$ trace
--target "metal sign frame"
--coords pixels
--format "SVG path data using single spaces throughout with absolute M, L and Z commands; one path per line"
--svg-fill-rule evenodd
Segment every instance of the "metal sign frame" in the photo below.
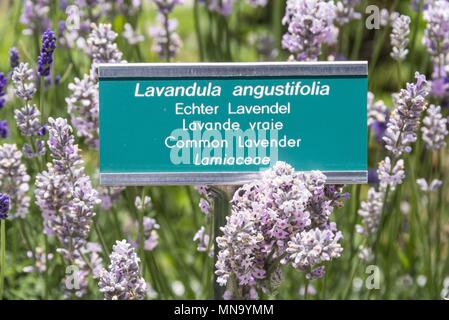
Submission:
M 194 78 L 207 77 L 222 78 L 237 77 L 241 78 L 250 77 L 308 76 L 368 76 L 368 66 L 366 61 L 340 61 L 338 62 L 268 62 L 246 63 L 140 63 L 118 64 L 100 64 L 98 69 L 100 82 L 103 79 L 111 79 L 130 78 L 135 79 L 158 78 Z M 136 186 L 149 185 L 175 185 L 198 184 L 221 185 L 234 185 L 243 184 L 260 178 L 261 172 L 245 172 L 241 171 L 235 172 L 133 172 L 100 172 L 100 184 L 108 186 L 119 186 L 132 185 Z M 358 171 L 322 171 L 327 177 L 327 184 L 358 184 L 367 183 L 367 169 Z M 100 134 L 100 154 L 101 152 L 101 132 Z M 299 172 L 301 168 L 296 168 Z

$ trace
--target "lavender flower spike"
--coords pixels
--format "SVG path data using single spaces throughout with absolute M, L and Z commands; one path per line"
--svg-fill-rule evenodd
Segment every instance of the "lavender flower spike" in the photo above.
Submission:
M 159 10 L 158 21 L 158 25 L 150 28 L 149 32 L 153 39 L 152 50 L 160 55 L 159 56 L 168 60 L 176 55 L 177 52 L 182 45 L 182 41 L 176 30 L 179 22 L 175 19 L 169 19 L 169 15 L 172 11 L 175 5 L 181 2 L 177 0 L 170 0 L 166 1 L 162 0 L 155 0 Z
M 117 47 L 115 40 L 117 38 L 117 34 L 112 30 L 112 26 L 109 24 L 99 24 L 98 27 L 95 23 L 91 25 L 92 30 L 87 39 L 87 43 L 89 50 L 90 55 L 94 64 L 103 63 L 118 63 L 123 62 L 122 59 L 123 54 Z
M 295 235 L 288 245 L 286 252 L 290 254 L 290 258 L 294 267 L 303 270 L 307 270 L 306 278 L 311 279 L 322 277 L 317 272 L 322 270 L 321 268 L 311 269 L 312 266 L 318 265 L 325 261 L 329 261 L 340 256 L 343 249 L 341 245 L 338 242 L 342 236 L 341 232 L 334 233 L 330 230 L 311 229 L 313 230 L 305 231 Z
M 361 216 L 364 226 L 357 225 L 356 228 L 357 232 L 367 235 L 376 234 L 379 226 L 383 206 L 384 194 L 385 193 L 377 191 L 375 188 L 370 188 L 368 191 L 368 195 L 367 200 L 361 202 L 360 208 L 358 211 L 358 215 Z
M 282 42 L 282 46 L 287 49 L 293 54 L 295 59 L 300 61 L 309 60 L 316 60 L 321 52 L 321 45 L 326 42 L 333 32 L 333 22 L 336 15 L 336 8 L 333 2 L 328 2 L 316 0 L 288 0 L 287 2 L 285 15 L 282 21 L 283 25 L 288 25 L 288 32 L 283 37 Z
M 50 71 L 53 61 L 53 57 L 54 51 L 56 47 L 56 36 L 52 30 L 48 30 L 43 33 L 42 39 L 42 44 L 40 54 L 38 58 L 38 72 L 41 77 L 46 77 L 50 75 Z
M 11 70 L 12 70 L 18 66 L 20 62 L 19 52 L 17 48 L 13 47 L 9 50 L 9 61 Z
M 424 124 L 421 128 L 422 134 L 422 138 L 425 143 L 426 148 L 430 150 L 438 150 L 446 146 L 446 142 L 445 139 L 448 134 L 447 123 L 448 119 L 442 116 L 441 110 L 441 106 L 430 105 L 426 111 L 426 115 L 423 120 L 423 124 Z
M 6 93 L 7 79 L 7 78 L 1 71 L 0 73 L 0 110 L 4 107 L 5 103 L 5 101 L 4 97 Z
M 34 80 L 33 70 L 29 68 L 28 63 L 20 63 L 13 71 L 12 76 L 12 80 L 14 85 L 15 91 L 15 95 L 20 98 L 26 101 L 30 101 L 33 97 L 36 91 Z
M 405 178 L 404 162 L 403 159 L 399 159 L 394 165 L 391 162 L 390 158 L 387 156 L 384 160 L 379 163 L 378 171 L 377 171 L 380 182 L 380 187 L 381 191 L 385 191 L 388 186 L 393 190 L 395 190 L 396 186 L 402 183 Z
M 424 35 L 423 42 L 428 51 L 433 58 L 435 64 L 443 67 L 446 63 L 447 56 L 449 52 L 449 2 L 442 0 L 436 0 L 427 6 L 423 14 L 424 19 L 427 23 Z
M 0 190 L 8 194 L 10 199 L 12 218 L 24 218 L 27 216 L 30 202 L 30 198 L 28 195 L 30 176 L 27 174 L 25 165 L 22 162 L 22 152 L 20 152 L 15 144 L 4 144 L 0 146 Z
M 211 0 L 207 1 L 209 11 L 218 13 L 220 15 L 224 16 L 228 16 L 232 14 L 232 11 L 236 0 Z M 202 2 L 207 2 L 203 0 L 202 0 Z
M 9 196 L 0 192 L 0 219 L 5 219 L 8 217 L 8 213 L 10 208 L 10 200 Z
M 94 206 L 99 203 L 98 194 L 92 187 L 89 177 L 85 175 L 77 145 L 75 145 L 72 130 L 65 119 L 60 118 L 56 119 L 49 118 L 49 133 L 48 146 L 51 152 L 52 162 L 47 164 L 47 169 L 36 176 L 36 202 L 42 211 L 47 233 L 56 234 L 64 248 L 66 257 L 69 261 L 74 259 L 72 250 L 77 250 L 85 244 L 95 215 Z
M 38 136 L 43 125 L 40 122 L 40 113 L 38 109 L 37 109 L 35 105 L 26 106 L 19 109 L 15 110 L 15 118 L 18 127 L 22 135 L 27 136 Z
M 8 137 L 9 133 L 9 129 L 8 122 L 5 120 L 0 120 L 0 138 L 2 138 L 4 139 Z
M 361 1 L 359 0 L 342 0 L 335 3 L 336 7 L 336 17 L 335 22 L 338 26 L 342 26 L 348 23 L 353 20 L 357 20 L 361 18 L 361 13 L 356 11 L 355 8 Z
M 22 14 L 19 21 L 27 27 L 23 30 L 23 34 L 28 35 L 33 35 L 31 34 L 36 33 L 40 34 L 43 30 L 49 29 L 51 23 L 49 18 L 50 4 L 50 0 L 25 0 L 23 4 L 23 9 Z
M 98 149 L 98 122 L 99 118 L 98 99 L 98 85 L 94 79 L 88 75 L 84 75 L 83 79 L 75 78 L 73 82 L 69 84 L 68 88 L 71 92 L 70 96 L 66 98 L 67 105 L 73 127 L 77 130 L 77 135 L 86 139 L 87 144 L 92 147 Z
M 232 202 L 232 214 L 228 216 L 226 225 L 222 228 L 223 236 L 217 238 L 217 244 L 220 249 L 216 266 L 217 281 L 221 286 L 227 285 L 226 298 L 234 298 L 257 299 L 260 292 L 269 293 L 279 286 L 282 275 L 280 264 L 289 264 L 303 272 L 311 279 L 322 277 L 325 271 L 322 263 L 338 257 L 342 250 L 338 242 L 342 238 L 340 233 L 330 218 L 334 206 L 340 205 L 338 200 L 343 197 L 338 187 L 325 185 L 326 178 L 321 172 L 298 173 L 286 163 L 279 162 L 264 174 L 262 181 L 247 184 L 235 192 Z
M 142 34 L 138 33 L 138 31 L 133 29 L 132 25 L 128 23 L 127 22 L 124 26 L 123 36 L 127 41 L 130 45 L 135 45 L 145 40 L 144 36 Z
M 410 32 L 410 17 L 405 15 L 401 15 L 393 21 L 392 28 L 392 32 L 390 36 L 392 48 L 391 57 L 395 60 L 399 61 L 403 61 L 406 57 L 408 53 L 407 45 L 409 41 L 408 36 Z
M 140 270 L 139 266 L 140 260 L 131 244 L 124 240 L 120 241 L 117 241 L 113 247 L 113 251 L 110 256 L 110 264 L 107 270 L 103 269 L 100 273 L 99 282 L 99 286 L 100 290 L 104 295 L 105 300 L 140 300 L 144 299 L 146 291 L 146 285 L 145 281 L 140 275 Z
M 420 187 L 421 191 L 426 192 L 434 192 L 438 190 L 442 185 L 443 183 L 441 180 L 437 179 L 432 180 L 429 184 L 424 178 L 421 178 L 416 180 L 417 185 Z
M 409 153 L 412 149 L 410 145 L 416 141 L 417 137 L 417 131 L 421 114 L 426 109 L 426 102 L 425 98 L 429 92 L 429 87 L 424 75 L 415 72 L 416 83 L 407 83 L 406 89 L 401 89 L 400 93 L 394 96 L 395 108 L 391 114 L 383 140 L 386 144 L 386 148 L 394 157 L 398 157 L 405 153 Z

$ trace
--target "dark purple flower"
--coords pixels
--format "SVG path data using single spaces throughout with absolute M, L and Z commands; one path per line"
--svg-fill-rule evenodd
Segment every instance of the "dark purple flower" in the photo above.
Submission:
M 9 133 L 9 129 L 8 124 L 6 120 L 0 120 L 0 138 L 4 138 L 4 139 L 8 137 Z
M 38 72 L 40 76 L 44 77 L 49 76 L 51 66 L 53 62 L 53 54 L 56 47 L 56 36 L 52 30 L 48 30 L 43 33 L 42 39 L 42 45 L 40 54 L 38 58 Z
M 8 217 L 8 213 L 10 208 L 10 199 L 8 195 L 0 193 L 0 219 L 5 219 Z
M 0 74 L 0 109 L 2 109 L 3 108 L 5 103 L 5 99 L 3 98 L 5 95 L 6 94 L 7 78 L 1 71 Z
M 37 134 L 39 136 L 45 136 L 47 132 L 47 125 L 42 126 L 38 131 Z
M 56 75 L 54 78 L 54 80 L 50 74 L 49 76 L 45 77 L 45 87 L 47 88 L 53 85 L 55 86 L 59 85 L 61 78 L 61 76 L 60 75 Z
M 385 131 L 387 127 L 387 122 L 384 122 L 376 121 L 372 123 L 370 127 L 375 138 L 377 142 L 382 142 Z
M 377 168 L 369 168 L 368 173 L 368 183 L 371 184 L 377 184 L 379 183 L 379 179 L 377 173 Z
M 9 51 L 9 61 L 11 70 L 18 66 L 20 62 L 20 58 L 18 49 L 14 47 L 12 47 Z

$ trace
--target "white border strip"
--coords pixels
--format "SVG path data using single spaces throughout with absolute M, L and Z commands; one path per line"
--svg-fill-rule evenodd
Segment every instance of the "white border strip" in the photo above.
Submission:
M 263 62 L 241 63 L 134 63 L 112 64 L 99 64 L 99 79 L 118 78 L 178 78 L 215 77 L 219 78 L 232 77 L 266 77 L 289 76 L 367 76 L 368 72 L 368 65 L 367 61 L 340 61 L 336 62 Z
M 100 173 L 100 184 L 106 186 L 120 186 L 167 185 L 184 185 L 188 184 L 199 185 L 203 184 L 224 185 L 238 185 L 261 179 L 262 171 L 259 172 L 178 172 L 156 173 Z M 322 171 L 327 177 L 326 184 L 363 184 L 367 183 L 367 171 Z

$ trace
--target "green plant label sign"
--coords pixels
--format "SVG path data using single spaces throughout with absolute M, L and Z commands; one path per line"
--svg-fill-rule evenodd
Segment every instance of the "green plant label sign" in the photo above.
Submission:
M 101 184 L 108 185 L 222 184 L 240 184 L 257 178 L 261 171 L 279 161 L 289 162 L 298 171 L 322 170 L 327 176 L 330 183 L 364 183 L 367 176 L 367 122 L 366 118 L 367 62 L 330 62 L 292 63 L 127 64 L 107 64 L 99 66 L 100 136 L 100 168 Z

